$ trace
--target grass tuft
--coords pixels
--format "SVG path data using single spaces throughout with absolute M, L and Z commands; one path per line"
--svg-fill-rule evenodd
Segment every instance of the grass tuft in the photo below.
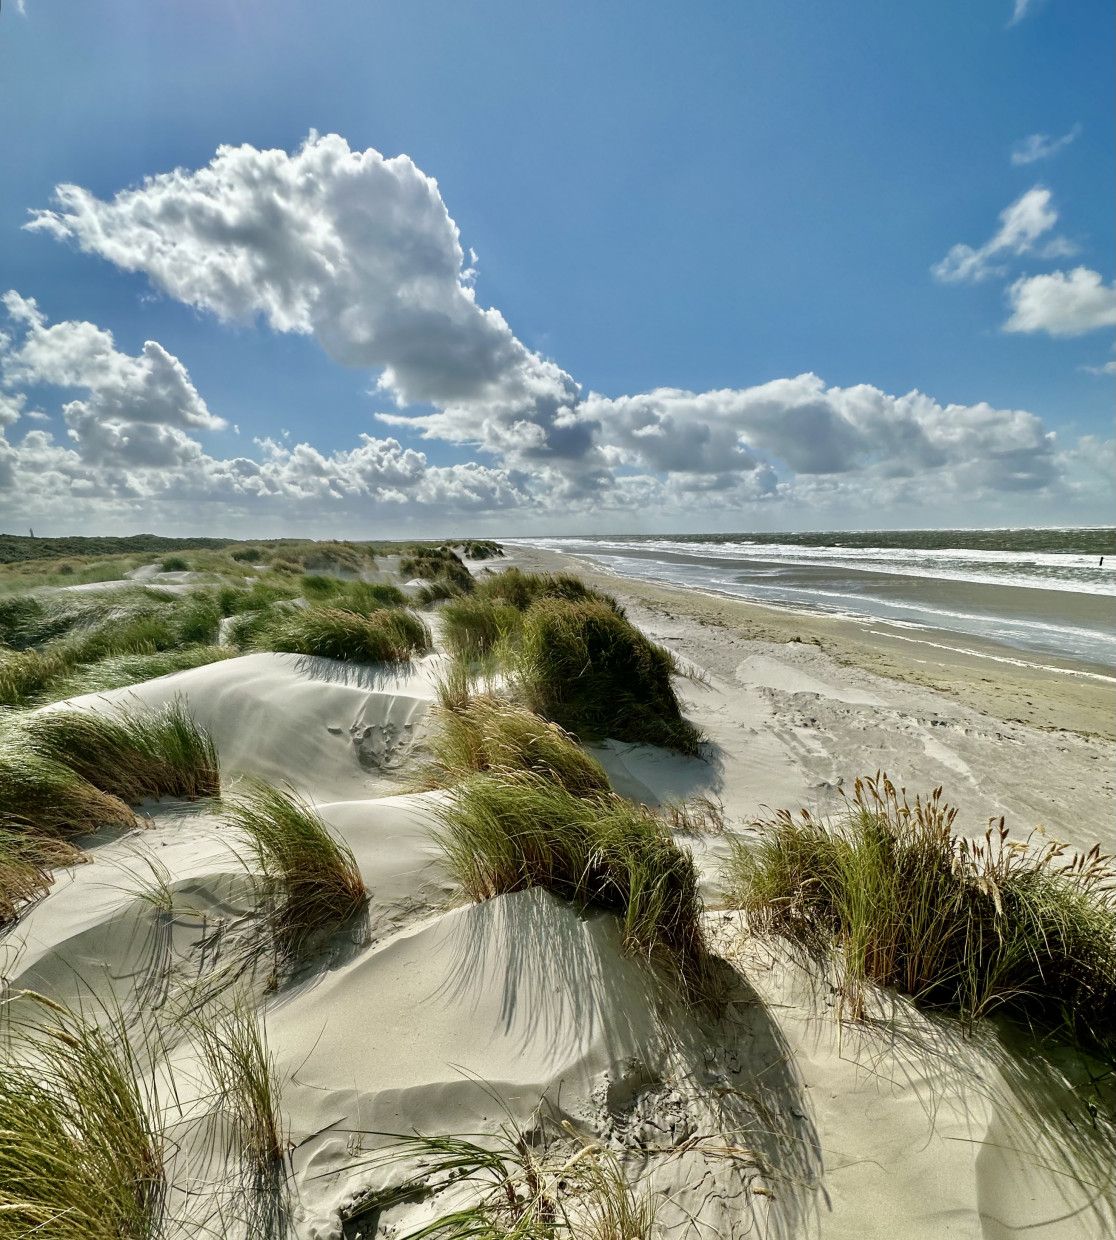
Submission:
M 450 1189 L 459 1205 L 439 1213 L 417 1230 L 407 1232 L 400 1240 L 459 1240 L 463 1237 L 482 1237 L 486 1240 L 652 1240 L 655 1217 L 653 1201 L 630 1184 L 616 1155 L 598 1144 L 584 1142 L 569 1125 L 549 1121 L 528 1132 L 509 1121 L 494 1134 L 454 1136 L 396 1135 L 385 1149 L 364 1164 L 384 1168 L 400 1163 L 417 1163 L 422 1172 L 412 1176 L 371 1207 L 374 1211 L 396 1202 L 426 1198 Z M 345 1222 L 358 1225 L 371 1208 L 364 1201 Z
M 20 1039 L 18 1059 L 9 1051 L 0 1071 L 0 1240 L 152 1240 L 161 1235 L 167 1190 L 163 1140 L 154 1097 L 121 1030 L 106 1030 L 49 1004 L 57 1021 Z
M 728 896 L 756 929 L 784 936 L 836 972 L 838 988 L 854 1017 L 862 1013 L 869 984 L 895 988 L 926 1004 L 946 1008 L 972 1021 L 998 1008 L 1043 1028 L 1054 1029 L 1112 1059 L 1116 1051 L 1116 875 L 1098 848 L 1070 859 L 1059 843 L 1011 840 L 1000 819 L 976 842 L 953 834 L 954 811 L 943 802 L 941 788 L 913 804 L 884 776 L 857 781 L 845 819 L 830 828 L 804 810 L 797 818 L 784 811 L 762 824 L 759 845 L 736 844 L 727 866 Z
M 53 883 L 52 868 L 77 864 L 85 859 L 84 854 L 63 840 L 0 828 L 0 930 L 15 921 L 26 906 L 46 895 Z
M 563 599 L 570 602 L 594 601 L 606 604 L 619 615 L 624 615 L 623 610 L 614 598 L 587 585 L 573 574 L 527 573 L 514 567 L 486 576 L 477 586 L 476 592 L 480 598 L 506 603 L 523 612 L 540 599 Z
M 610 783 L 602 767 L 565 731 L 528 710 L 487 694 L 466 698 L 455 708 L 440 707 L 438 714 L 440 726 L 430 741 L 434 763 L 429 773 L 432 786 L 449 787 L 469 775 L 490 770 L 527 771 L 550 778 L 574 795 L 585 796 L 610 793 Z
M 235 1132 L 248 1188 L 268 1186 L 283 1163 L 288 1144 L 280 1112 L 280 1084 L 274 1059 L 268 1047 L 262 1022 L 252 1009 L 240 1003 L 217 1013 L 204 1012 L 193 1026 L 200 1052 L 215 1090 L 215 1104 L 230 1120 Z
M 696 870 L 691 855 L 678 847 L 665 824 L 653 812 L 614 795 L 576 796 L 558 783 L 535 773 L 502 771 L 470 776 L 457 785 L 452 799 L 442 810 L 438 841 L 457 880 L 472 899 L 481 900 L 527 888 L 542 887 L 581 906 L 599 907 L 619 914 L 626 948 L 639 956 L 664 962 L 677 976 L 688 994 L 698 998 L 708 986 L 710 960 L 703 931 Z
M 365 616 L 339 608 L 307 608 L 284 614 L 266 624 L 250 639 L 257 649 L 313 655 L 360 663 L 407 663 L 414 655 L 427 653 L 431 647 L 430 631 L 416 614 L 400 608 L 383 608 Z
M 0 826 L 15 832 L 67 838 L 111 827 L 131 828 L 137 825 L 135 815 L 123 801 L 96 788 L 68 766 L 45 756 L 32 745 L 16 721 L 0 718 Z
M 78 665 L 47 681 L 34 699 L 38 705 L 91 693 L 100 693 L 137 684 L 177 672 L 194 668 L 235 656 L 239 652 L 227 646 L 201 645 L 151 654 L 117 655 L 91 663 Z
M 536 602 L 524 616 L 522 630 L 511 659 L 515 680 L 527 704 L 538 713 L 553 720 L 584 741 L 607 738 L 658 745 L 695 755 L 702 736 L 683 716 L 671 679 L 678 670 L 673 655 L 652 641 L 608 604 L 594 600 L 572 601 L 554 598 Z
M 517 608 L 507 603 L 487 598 L 471 597 L 454 599 L 441 608 L 442 635 L 448 649 L 456 657 L 469 661 L 482 660 L 491 656 L 501 645 L 513 642 L 522 625 L 522 615 Z
M 218 756 L 211 735 L 196 723 L 181 700 L 177 700 L 157 710 L 119 709 L 111 714 L 91 711 L 52 710 L 28 716 L 22 723 L 27 743 L 40 757 L 65 766 L 93 786 L 129 804 L 160 797 L 194 798 L 218 795 L 220 785 Z
M 307 804 L 293 794 L 258 783 L 243 797 L 227 807 L 227 820 L 246 835 L 254 863 L 265 884 L 265 904 L 277 948 L 285 956 L 296 958 L 318 938 L 342 926 L 361 911 L 369 897 L 352 851 Z

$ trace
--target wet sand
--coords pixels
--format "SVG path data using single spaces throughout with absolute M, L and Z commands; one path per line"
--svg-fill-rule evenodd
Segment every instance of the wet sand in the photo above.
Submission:
M 516 562 L 526 569 L 574 571 L 634 607 L 664 618 L 687 618 L 700 625 L 722 628 L 747 640 L 783 643 L 799 641 L 813 644 L 837 662 L 908 683 L 925 686 L 992 717 L 1043 729 L 1062 730 L 1116 740 L 1116 682 L 1108 668 L 1079 660 L 1029 654 L 995 642 L 937 630 L 894 626 L 882 621 L 860 621 L 762 605 L 680 587 L 666 586 L 606 572 L 582 557 L 516 545 L 512 551 Z M 959 582 L 927 583 L 938 584 L 955 592 Z M 974 597 L 982 587 L 971 586 Z

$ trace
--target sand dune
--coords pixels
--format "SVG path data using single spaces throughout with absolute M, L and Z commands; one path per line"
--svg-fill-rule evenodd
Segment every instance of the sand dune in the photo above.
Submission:
M 181 699 L 215 737 L 228 792 L 246 775 L 293 786 L 352 849 L 371 895 L 366 917 L 312 967 L 272 988 L 264 970 L 246 976 L 265 1008 L 267 1037 L 283 1082 L 283 1111 L 292 1142 L 295 1235 L 320 1239 L 351 1235 L 342 1225 L 404 1171 L 367 1164 L 380 1132 L 489 1133 L 511 1117 L 534 1133 L 540 1104 L 569 1125 L 562 1139 L 606 1142 L 657 1202 L 664 1236 L 868 1237 L 1072 1240 L 1116 1235 L 1116 1202 L 1104 1145 L 1078 1125 L 1081 1064 L 1071 1056 L 1018 1054 L 990 1027 L 976 1040 L 895 1000 L 864 1026 L 837 1023 L 831 994 L 788 960 L 740 941 L 735 915 L 717 911 L 722 837 L 688 839 L 701 864 L 710 930 L 739 965 L 726 1013 L 715 1021 L 684 1007 L 621 947 L 614 917 L 580 912 L 537 889 L 462 907 L 432 839 L 444 793 L 413 793 L 441 661 L 432 655 L 403 675 L 293 655 L 253 654 L 60 705 L 94 711 Z M 734 831 L 767 806 L 831 806 L 854 775 L 883 765 L 923 788 L 946 779 L 968 811 L 1010 811 L 1025 827 L 1038 820 L 1082 844 L 1104 825 L 1082 812 L 1112 798 L 1099 760 L 1112 756 L 1096 738 L 1044 733 L 992 719 L 939 695 L 840 664 L 812 645 L 759 642 L 636 611 L 652 631 L 702 667 L 702 679 L 684 685 L 688 712 L 711 739 L 708 759 L 681 758 L 649 746 L 610 742 L 594 747 L 618 791 L 656 805 L 703 794 L 719 800 Z M 117 1003 L 136 1028 L 237 960 L 236 945 L 251 937 L 252 897 L 243 841 L 210 806 L 150 805 L 148 829 L 94 844 L 93 863 L 59 875 L 54 888 L 0 943 L 0 968 L 13 992 L 32 988 L 69 1003 Z M 205 1107 L 197 1047 L 187 1025 L 170 1025 L 171 1065 L 184 1115 Z M 219 1181 L 223 1168 L 184 1119 L 179 1121 L 182 1167 Z M 380 1215 L 381 1234 L 400 1234 L 429 1216 L 429 1204 L 402 1201 Z M 156 878 L 172 893 L 173 916 L 140 894 Z

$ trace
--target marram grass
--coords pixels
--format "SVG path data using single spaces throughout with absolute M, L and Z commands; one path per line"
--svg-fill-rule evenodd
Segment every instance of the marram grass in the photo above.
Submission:
M 215 1012 L 204 1010 L 193 1024 L 195 1039 L 214 1089 L 214 1105 L 231 1123 L 247 1189 L 263 1189 L 282 1165 L 288 1144 L 280 1109 L 280 1084 L 276 1064 L 268 1046 L 262 1018 L 252 1009 L 241 1002 Z
M 157 1240 L 162 1234 L 167 1188 L 164 1160 L 165 1146 L 157 1102 L 122 1029 L 101 1027 L 48 1003 L 53 1019 L 46 1027 L 21 1032 L 0 1056 L 0 1240 Z
M 0 827 L 0 931 L 16 920 L 24 908 L 47 894 L 53 883 L 52 868 L 77 864 L 86 858 L 84 854 L 64 840 Z
M 529 771 L 497 771 L 469 777 L 458 783 L 449 802 L 440 811 L 438 842 L 454 875 L 470 898 L 481 900 L 527 888 L 542 887 L 575 904 L 616 912 L 621 921 L 626 949 L 643 958 L 657 960 L 676 975 L 688 995 L 702 997 L 710 980 L 710 961 L 701 921 L 702 908 L 693 856 L 678 847 L 664 822 L 648 809 L 613 795 L 577 796 L 552 779 Z
M 486 693 L 465 698 L 457 707 L 441 706 L 437 713 L 438 726 L 429 742 L 434 761 L 428 773 L 432 786 L 449 787 L 471 774 L 492 770 L 525 771 L 548 777 L 576 796 L 608 794 L 611 786 L 602 767 L 566 731 L 528 710 Z
M 220 784 L 218 755 L 211 735 L 196 722 L 180 699 L 153 710 L 126 707 L 111 712 L 52 709 L 26 717 L 21 725 L 28 745 L 43 758 L 63 765 L 99 789 L 131 805 L 150 798 L 170 797 L 190 799 L 218 795 Z
M 585 741 L 606 738 L 659 745 L 689 754 L 697 753 L 701 737 L 697 729 L 684 718 L 671 679 L 678 669 L 672 655 L 647 637 L 607 603 L 595 600 L 569 601 L 551 597 L 534 603 L 524 615 L 521 631 L 510 657 L 514 680 L 527 705 Z
M 463 597 L 450 600 L 440 611 L 443 638 L 450 653 L 456 657 L 468 661 L 483 660 L 493 654 L 499 646 L 513 640 L 522 625 L 522 615 L 516 607 L 503 601 L 477 597 Z
M 288 613 L 264 625 L 250 640 L 257 649 L 312 655 L 359 663 L 406 663 L 417 654 L 426 654 L 431 648 L 430 633 L 423 621 L 412 612 L 394 607 L 377 610 L 366 616 L 338 608 L 313 607 Z
M 604 603 L 622 616 L 623 610 L 614 598 L 587 585 L 575 575 L 566 573 L 528 573 L 512 567 L 504 571 L 487 576 L 478 583 L 476 591 L 478 597 L 491 601 L 501 602 L 523 611 L 541 599 L 561 599 L 571 602 L 591 601 Z
M 803 810 L 797 818 L 784 811 L 760 825 L 759 844 L 737 843 L 726 868 L 729 902 L 745 911 L 753 928 L 784 936 L 835 972 L 838 988 L 853 1015 L 861 1014 L 868 985 L 894 987 L 921 1002 L 953 1010 L 969 1021 L 999 1009 L 1042 1028 L 1056 1030 L 1112 1060 L 1116 1051 L 1116 874 L 1098 848 L 1071 858 L 1060 844 L 1034 837 L 1023 843 L 1011 840 L 1000 819 L 976 842 L 953 834 L 954 811 L 943 802 L 941 788 L 913 803 L 884 776 L 857 781 L 845 819 L 830 827 Z
M 95 662 L 72 666 L 54 679 L 48 679 L 35 696 L 36 703 L 43 704 L 91 693 L 100 693 L 137 684 L 177 672 L 191 669 L 235 656 L 238 652 L 229 646 L 198 645 L 175 650 L 148 654 L 115 655 Z
M 254 867 L 263 881 L 266 913 L 279 954 L 295 961 L 314 941 L 344 925 L 362 910 L 369 897 L 351 848 L 330 830 L 317 813 L 296 795 L 258 783 L 226 808 L 226 819 L 246 836 Z
M 64 838 L 90 833 L 109 827 L 131 828 L 137 824 L 134 813 L 122 800 L 95 787 L 66 765 L 44 755 L 31 745 L 18 720 L 0 716 L 0 826 L 15 832 L 32 833 Z
M 598 1144 L 583 1141 L 568 1124 L 542 1123 L 531 1133 L 508 1121 L 496 1134 L 453 1136 L 399 1135 L 381 1152 L 361 1164 L 376 1168 L 415 1164 L 418 1169 L 392 1194 L 396 1200 L 434 1198 L 433 1219 L 400 1236 L 400 1240 L 462 1240 L 465 1236 L 486 1240 L 650 1240 L 655 1233 L 654 1199 L 629 1181 L 615 1153 Z M 439 1193 L 452 1188 L 455 1207 L 438 1209 Z M 343 1221 L 358 1224 L 366 1206 Z

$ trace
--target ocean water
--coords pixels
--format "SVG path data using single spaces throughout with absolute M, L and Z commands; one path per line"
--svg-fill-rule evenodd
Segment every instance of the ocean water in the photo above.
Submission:
M 559 537 L 516 540 L 526 544 L 579 555 L 619 574 L 733 596 L 765 604 L 884 622 L 893 628 L 927 629 L 990 640 L 1020 652 L 1056 657 L 1116 672 L 1116 530 L 912 531 L 840 534 Z

